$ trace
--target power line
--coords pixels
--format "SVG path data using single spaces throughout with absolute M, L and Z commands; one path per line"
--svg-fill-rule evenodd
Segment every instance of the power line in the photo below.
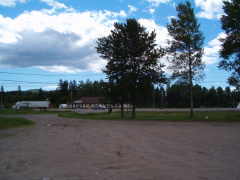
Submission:
M 8 80 L 4 80 L 0 79 L 0 81 L 10 82 L 21 83 L 26 83 L 39 84 L 58 84 L 55 82 L 36 82 L 26 81 L 22 81 Z
M 58 82 L 38 82 L 26 81 L 22 81 L 10 80 L 0 79 L 0 81 L 9 82 L 13 82 L 11 83 L 5 83 L 3 84 L 8 84 L 23 83 L 38 84 L 58 84 Z M 226 81 L 205 81 L 201 82 L 197 82 L 201 84 L 202 83 L 207 83 L 222 82 L 228 82 Z
M 97 73 L 99 74 L 94 74 L 78 75 L 65 75 L 57 74 L 53 75 L 41 74 L 36 74 L 24 73 L 20 73 L 4 72 L 0 72 L 1 74 L 5 74 L 20 75 L 25 75 L 30 76 L 28 75 L 32 76 L 30 75 L 35 76 L 71 76 L 75 77 L 82 76 L 99 76 L 104 74 Z M 228 78 L 228 76 L 216 76 L 214 77 L 203 77 L 206 78 Z
M 226 83 L 228 81 L 203 81 L 205 82 L 201 82 L 198 84 L 205 83 L 209 83 L 222 82 Z
M 0 72 L 1 74 L 5 74 L 20 75 L 35 76 L 55 76 L 53 77 L 60 76 L 71 76 L 75 77 L 84 76 L 95 76 L 104 75 L 102 74 L 95 74 L 81 75 L 59 75 L 61 74 L 54 75 L 40 74 L 36 74 L 22 73 L 18 73 L 4 72 Z

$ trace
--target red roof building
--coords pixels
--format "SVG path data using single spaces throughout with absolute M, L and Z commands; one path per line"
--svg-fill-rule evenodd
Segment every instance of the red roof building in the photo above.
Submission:
M 93 106 L 98 105 L 105 107 L 106 107 L 106 108 L 111 106 L 113 108 L 120 108 L 120 104 L 109 104 L 105 102 L 103 102 L 104 98 L 102 97 L 85 97 L 81 98 L 81 99 L 70 102 L 67 103 L 68 108 L 73 108 L 73 109 L 77 108 L 86 109 L 91 109 Z M 124 106 L 124 108 L 130 108 L 133 107 L 129 104 L 125 103 Z
M 85 97 L 81 98 L 81 99 L 70 102 L 67 103 L 68 107 L 71 108 L 78 108 L 91 109 L 92 106 L 97 105 L 105 106 L 105 105 L 102 101 L 101 103 L 101 99 L 103 99 L 103 97 Z

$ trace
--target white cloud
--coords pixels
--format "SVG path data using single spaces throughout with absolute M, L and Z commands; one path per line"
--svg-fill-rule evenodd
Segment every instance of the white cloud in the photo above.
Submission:
M 166 39 L 169 39 L 167 28 L 163 26 L 157 25 L 153 19 L 140 19 L 138 20 L 140 24 L 147 28 L 147 31 L 151 32 L 151 31 L 155 30 L 156 34 L 157 34 L 156 37 L 156 42 L 158 45 L 165 46 L 166 44 Z
M 152 14 L 152 16 L 155 12 L 155 9 L 151 8 L 152 9 L 149 9 L 150 14 Z
M 168 17 L 168 22 L 171 22 L 172 17 L 173 18 L 178 18 L 175 16 L 168 16 L 167 19 Z
M 149 19 L 138 19 L 139 23 L 145 27 L 146 27 L 148 32 L 151 32 L 155 30 L 156 36 L 156 44 L 159 46 L 166 47 L 167 45 L 166 40 L 171 38 L 168 34 L 167 28 L 163 26 L 161 26 L 155 23 L 156 22 L 152 19 L 148 20 Z M 163 58 L 159 60 L 161 61 L 160 62 L 166 65 L 163 69 L 166 73 L 170 73 L 170 72 L 167 68 L 167 66 L 170 64 L 165 60 L 167 59 Z
M 41 69 L 45 71 L 53 72 L 56 73 L 54 72 L 63 73 L 71 73 L 82 72 L 77 69 L 73 69 L 73 67 L 69 67 L 63 66 L 54 65 L 52 66 L 35 66 L 33 67 Z
M 5 6 L 12 7 L 16 6 L 16 3 L 19 3 L 17 2 L 22 3 L 26 3 L 26 0 L 0 0 L 0 5 Z
M 223 6 L 222 0 L 195 0 L 195 3 L 196 7 L 200 7 L 202 10 L 201 12 L 197 13 L 197 17 L 209 19 L 219 19 L 223 13 L 222 4 Z
M 56 86 L 52 85 L 54 86 L 46 86 L 42 88 L 45 90 L 55 90 L 60 86 L 54 85 Z
M 136 12 L 137 10 L 137 8 L 131 5 L 128 5 L 130 15 L 132 12 Z
M 65 7 L 65 4 L 57 2 L 58 1 L 50 0 L 40 0 L 41 2 L 45 2 L 46 3 L 50 6 L 56 9 L 68 8 L 67 7 L 66 5 Z
M 121 10 L 120 13 L 115 13 L 115 17 L 120 16 L 120 17 L 124 18 L 128 15 L 124 12 L 126 11 Z
M 152 14 L 150 15 L 154 15 L 154 14 L 156 10 L 157 9 L 152 8 L 148 8 L 148 9 L 143 10 L 143 12 L 146 12 Z
M 209 42 L 207 46 L 205 47 L 204 48 L 204 52 L 203 61 L 207 64 L 205 65 L 210 65 L 218 62 L 219 60 L 219 51 L 221 47 L 221 41 L 220 43 L 219 38 L 224 38 L 226 35 L 224 33 L 220 33 L 216 38 Z
M 89 71 L 99 72 L 105 67 L 106 61 L 101 59 L 95 50 L 97 38 L 98 38 L 108 35 L 113 27 L 114 22 L 118 22 L 117 18 L 126 17 L 126 13 L 123 11 L 118 12 L 104 11 L 71 12 L 57 13 L 52 15 L 44 12 L 45 11 L 32 11 L 30 12 L 25 12 L 14 19 L 4 17 L 0 15 L 0 53 L 0 63 L 2 67 L 20 68 L 35 67 L 48 71 L 57 72 L 66 72 L 70 73 L 91 70 Z
M 143 11 L 146 12 L 147 12 L 151 14 L 151 15 L 155 15 L 154 14 L 156 10 L 154 8 L 150 8 L 146 10 Z
M 172 0 L 145 0 L 148 1 L 150 3 L 151 3 L 152 6 L 157 7 L 162 3 L 167 3 L 171 1 Z

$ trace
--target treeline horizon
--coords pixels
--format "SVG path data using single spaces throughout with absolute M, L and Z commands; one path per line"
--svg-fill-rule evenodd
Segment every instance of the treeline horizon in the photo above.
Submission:
M 44 101 L 48 99 L 53 107 L 57 107 L 61 104 L 65 104 L 69 102 L 81 99 L 83 97 L 105 97 L 106 91 L 103 80 L 97 81 L 92 81 L 88 79 L 85 82 L 80 80 L 78 84 L 75 80 L 71 81 L 65 80 L 64 81 L 60 79 L 57 90 L 48 91 L 44 91 L 41 89 L 36 93 L 25 91 L 21 91 L 21 87 L 19 86 L 17 91 L 4 92 L 4 86 L 1 87 L 2 99 L 2 104 L 7 108 L 9 108 L 18 101 Z M 189 108 L 189 87 L 186 83 L 182 82 L 176 82 L 173 84 L 169 84 L 164 86 L 157 86 L 151 85 L 145 95 L 137 105 L 138 108 Z M 231 90 L 229 86 L 224 89 L 220 86 L 216 88 L 213 86 L 209 89 L 205 87 L 198 84 L 193 85 L 194 103 L 194 108 L 209 107 L 234 107 L 234 103 L 240 102 L 240 92 L 236 90 Z

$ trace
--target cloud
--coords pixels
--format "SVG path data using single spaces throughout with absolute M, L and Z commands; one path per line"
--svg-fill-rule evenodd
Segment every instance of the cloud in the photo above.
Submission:
M 131 5 L 128 5 L 129 10 L 129 14 L 133 13 L 131 12 L 136 12 L 137 10 L 137 8 Z
M 151 8 L 149 10 L 150 14 L 154 15 L 153 14 L 155 13 L 155 9 Z
M 65 4 L 57 2 L 58 1 L 50 0 L 40 0 L 41 2 L 45 2 L 46 3 L 50 6 L 56 9 L 68 8 L 67 7 L 66 5 L 65 7 Z
M 145 0 L 148 1 L 150 3 L 151 3 L 152 6 L 157 7 L 162 3 L 167 3 L 171 1 L 172 0 Z
M 46 86 L 42 88 L 45 90 L 55 90 L 60 86 L 54 85 L 56 86 L 52 85 L 54 86 Z
M 163 26 L 161 26 L 155 23 L 156 22 L 152 19 L 140 19 L 138 20 L 140 24 L 147 28 L 147 31 L 150 32 L 155 31 L 156 35 L 156 43 L 160 48 L 160 46 L 165 47 L 167 46 L 166 40 L 169 39 L 171 39 L 171 37 L 169 36 L 167 28 Z M 167 67 L 169 64 L 165 58 L 161 58 L 163 59 L 160 59 L 160 62 L 166 65 L 163 69 L 166 73 L 171 73 L 167 68 Z
M 219 38 L 224 38 L 226 35 L 224 33 L 220 33 L 216 38 L 209 42 L 207 46 L 205 47 L 204 48 L 204 52 L 203 61 L 207 64 L 205 65 L 210 65 L 218 62 L 219 60 L 219 51 L 221 47 L 221 41 L 220 43 Z
M 209 19 L 220 19 L 221 15 L 222 17 L 223 12 L 222 5 L 223 5 L 222 0 L 195 0 L 195 3 L 196 7 L 200 7 L 202 10 L 201 12 L 197 13 L 197 17 Z
M 157 25 L 153 19 L 140 19 L 138 20 L 140 24 L 147 28 L 147 31 L 152 32 L 154 29 L 157 35 L 156 36 L 156 42 L 159 46 L 162 45 L 160 46 L 165 46 L 166 44 L 166 39 L 169 39 L 167 28 L 163 26 Z
M 10 68 L 18 68 L 37 67 L 44 70 L 54 72 L 65 72 L 72 73 L 82 71 L 90 71 L 99 72 L 106 66 L 106 61 L 100 58 L 95 49 L 97 39 L 104 36 L 108 35 L 113 27 L 113 24 L 118 21 L 117 18 L 127 17 L 124 11 L 116 12 L 104 11 L 92 11 L 64 13 L 59 13 L 51 15 L 42 11 L 37 11 L 25 12 L 14 19 L 4 17 L 0 15 L 0 61 L 1 67 Z
M 13 7 L 16 6 L 16 3 L 19 3 L 17 2 L 22 3 L 26 3 L 26 0 L 0 0 L 0 5 L 3 6 Z
M 142 11 L 152 14 L 150 15 L 154 15 L 154 14 L 156 10 L 154 8 L 150 8 Z
M 171 19 L 176 18 L 178 17 L 175 16 L 168 16 L 167 18 L 169 23 L 170 21 L 171 23 Z

